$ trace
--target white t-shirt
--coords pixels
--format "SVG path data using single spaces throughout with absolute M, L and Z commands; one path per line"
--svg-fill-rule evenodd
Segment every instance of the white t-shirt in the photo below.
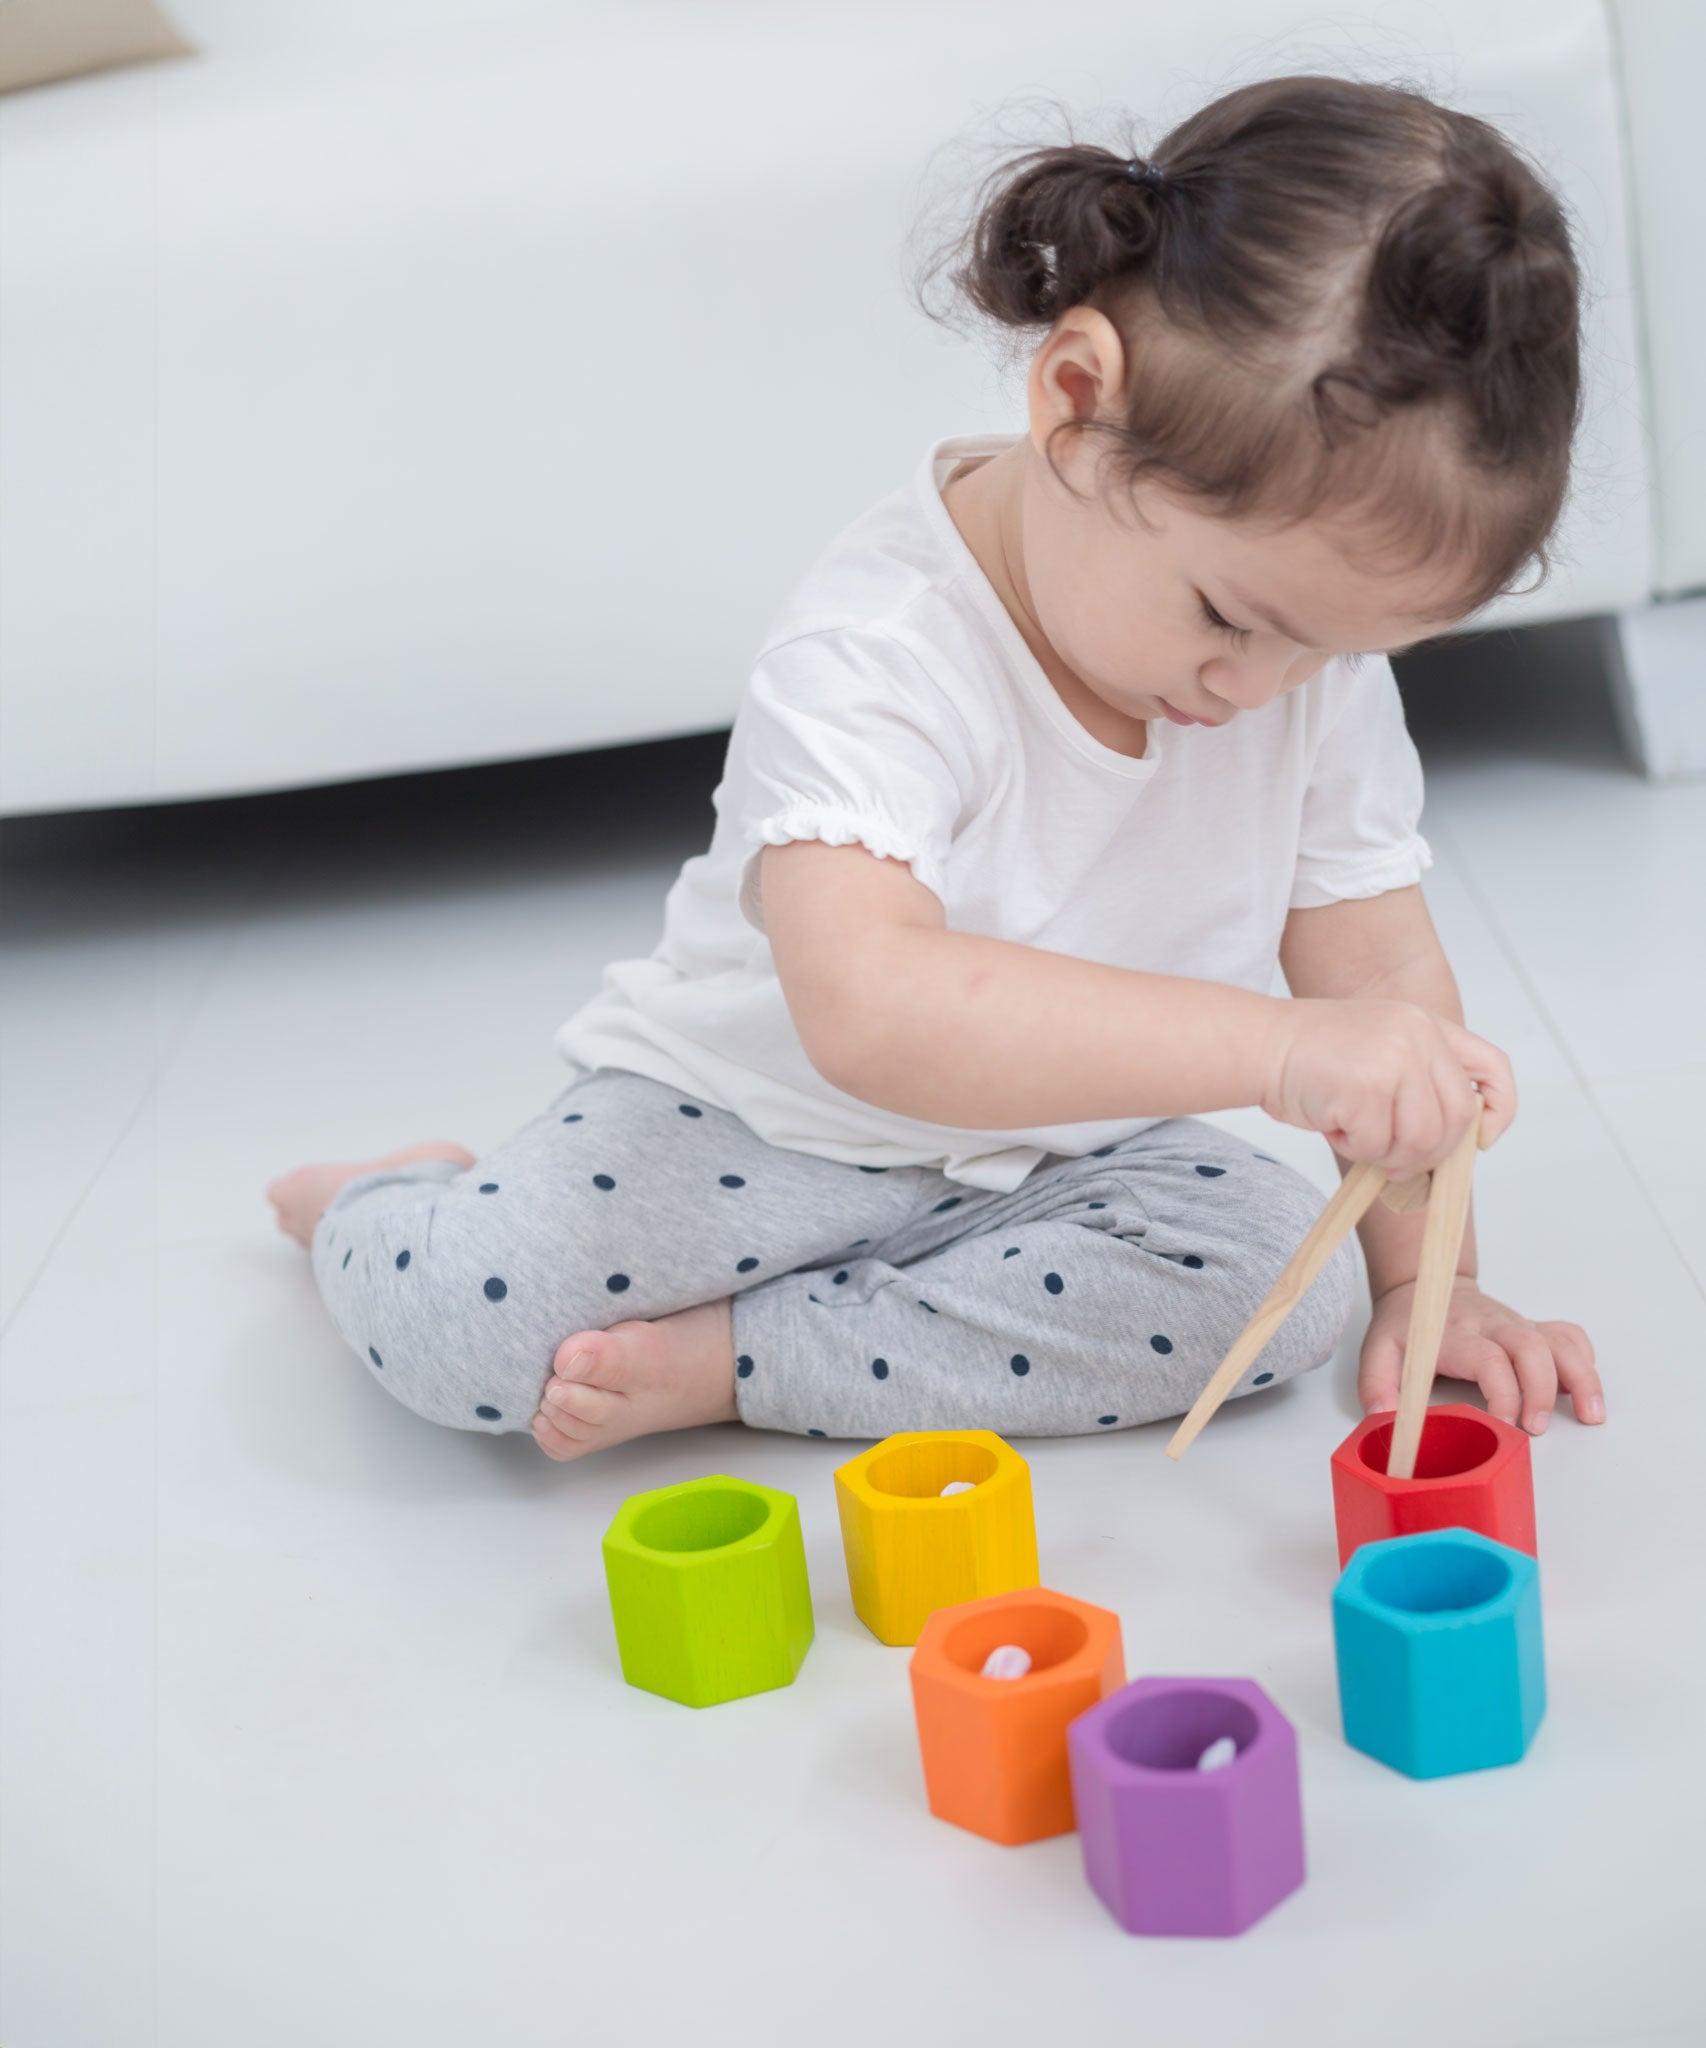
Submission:
M 1143 1117 L 1019 1129 L 965 1130 L 894 1114 L 838 1090 L 812 1068 L 791 1021 L 764 932 L 756 864 L 763 847 L 803 839 L 856 844 L 903 862 L 943 903 L 947 926 L 1114 965 L 1271 991 L 1287 911 L 1414 884 L 1433 860 L 1418 830 L 1422 773 L 1388 661 L 1329 662 L 1313 680 L 1215 729 L 1150 721 L 1141 760 L 1105 747 L 1065 708 L 948 514 L 940 488 L 960 461 L 1000 453 L 1013 435 L 946 438 L 930 447 L 912 480 L 851 523 L 796 586 L 761 650 L 732 732 L 709 851 L 688 860 L 666 898 L 664 936 L 650 957 L 610 965 L 600 992 L 556 1032 L 555 1047 L 574 1068 L 614 1067 L 647 1075 L 735 1113 L 771 1144 L 865 1166 L 927 1165 L 976 1188 L 1012 1190 L 1046 1153 L 1081 1155 L 1163 1119 Z

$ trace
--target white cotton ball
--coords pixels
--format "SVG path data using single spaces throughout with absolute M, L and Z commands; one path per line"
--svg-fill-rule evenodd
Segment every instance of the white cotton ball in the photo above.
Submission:
M 950 1482 L 941 1489 L 941 1497 L 951 1497 L 974 1489 L 975 1482 L 960 1481 L 956 1480 Z
M 987 1678 L 1010 1680 L 1022 1678 L 1030 1672 L 1032 1661 L 1030 1655 L 1023 1647 L 1015 1645 L 1002 1645 L 991 1650 L 979 1674 Z
M 1238 1753 L 1236 1741 L 1230 1737 L 1222 1737 L 1213 1742 L 1201 1753 L 1196 1766 L 1199 1771 L 1212 1771 L 1226 1767 L 1234 1761 Z

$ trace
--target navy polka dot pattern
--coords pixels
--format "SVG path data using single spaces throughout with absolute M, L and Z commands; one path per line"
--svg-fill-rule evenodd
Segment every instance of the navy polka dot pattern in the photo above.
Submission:
M 318 1231 L 315 1259 L 356 1357 L 408 1405 L 444 1425 L 496 1432 L 524 1429 L 537 1401 L 532 1359 L 538 1333 L 612 1325 L 623 1316 L 657 1317 L 689 1299 L 742 1296 L 740 1331 L 769 1361 L 760 1381 L 755 1351 L 730 1360 L 742 1410 L 754 1424 L 822 1437 L 879 1436 L 915 1421 L 913 1395 L 948 1373 L 968 1412 L 1044 1434 L 1130 1429 L 1165 1413 L 1199 1363 L 1203 1295 L 1236 1286 L 1301 1225 L 1304 1206 L 1284 1162 L 1181 1119 L 1153 1137 L 1107 1142 L 1036 1177 L 1032 1193 L 1003 1203 L 999 1236 L 981 1191 L 905 1162 L 859 1169 L 896 1178 L 894 1190 L 859 1193 L 847 1166 L 776 1153 L 719 1111 L 633 1075 L 600 1074 L 559 1122 L 598 1126 L 572 1157 L 554 1145 L 544 1119 L 512 1147 L 488 1154 L 483 1181 L 459 1170 L 454 1188 L 379 1199 Z M 1128 1365 L 1116 1413 L 1084 1397 L 1109 1377 L 1086 1369 L 1108 1328 L 1124 1329 Z M 1024 1283 L 973 1310 L 965 1280 L 1025 1255 Z M 1241 1389 L 1264 1392 L 1306 1360 L 1278 1344 L 1272 1371 L 1252 1364 Z M 838 1424 L 808 1429 L 802 1412 L 824 1399 Z M 671 1116 L 706 1128 L 676 1150 Z M 1138 1179 L 1149 1216 L 1123 1197 L 1128 1166 Z M 1199 1233 L 1215 1245 L 1214 1256 L 1178 1249 Z M 1149 1259 L 1132 1258 L 1120 1233 L 1148 1241 Z M 614 1255 L 637 1263 L 639 1273 L 598 1271 Z M 1024 1391 L 1000 1400 L 1002 1364 Z M 1276 1168 L 1269 1184 L 1242 1169 L 1259 1162 Z M 802 1305 L 838 1311 L 799 1325 Z M 472 1306 L 477 1294 L 505 1313 L 487 1318 Z M 594 1216 L 591 1195 L 625 1195 Z M 458 1311 L 471 1320 L 460 1343 L 452 1335 Z M 592 1308 L 601 1287 L 621 1306 Z M 415 1249 L 433 1266 L 414 1278 Z M 719 1205 L 709 1188 L 746 1198 Z

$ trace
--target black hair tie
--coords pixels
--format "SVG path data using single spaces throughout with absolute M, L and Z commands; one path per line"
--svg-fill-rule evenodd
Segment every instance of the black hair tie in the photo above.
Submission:
M 1133 158 L 1125 164 L 1125 175 L 1129 181 L 1158 188 L 1164 181 L 1164 173 L 1158 165 Z

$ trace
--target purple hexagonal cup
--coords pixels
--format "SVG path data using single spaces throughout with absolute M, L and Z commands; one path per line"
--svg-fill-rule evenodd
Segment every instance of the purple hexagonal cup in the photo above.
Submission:
M 1305 1868 L 1296 1737 L 1291 1724 L 1254 1681 L 1222 1678 L 1145 1678 L 1125 1686 L 1079 1716 L 1067 1730 L 1072 1786 L 1086 1873 L 1092 1887 L 1127 1932 L 1154 1935 L 1226 1936 L 1241 1933 L 1302 1884 Z M 1199 1769 L 1202 1755 L 1225 1737 L 1236 1743 L 1236 1756 L 1219 1769 Z

